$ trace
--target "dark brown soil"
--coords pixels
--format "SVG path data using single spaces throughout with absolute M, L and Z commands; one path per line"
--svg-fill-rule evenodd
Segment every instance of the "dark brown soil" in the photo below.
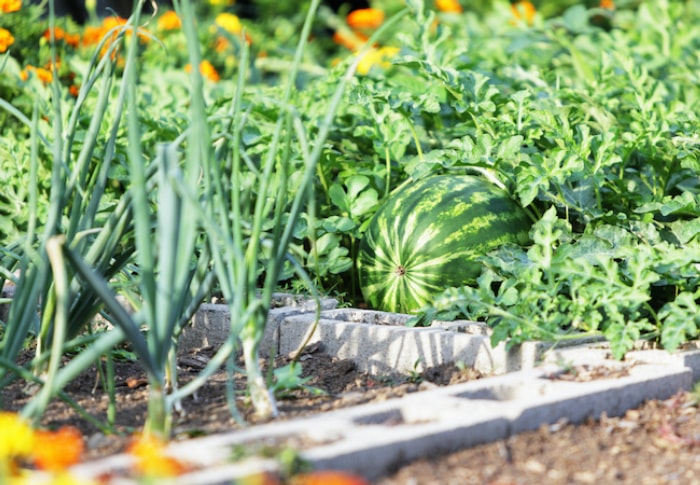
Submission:
M 681 393 L 666 401 L 650 401 L 621 417 L 605 417 L 578 425 L 562 422 L 504 440 L 441 457 L 437 456 L 409 464 L 380 481 L 376 485 L 433 484 L 600 484 L 606 483 L 663 484 L 685 484 L 700 483 L 700 417 L 695 394 Z M 303 375 L 311 378 L 304 385 L 325 391 L 322 395 L 303 389 L 291 390 L 279 399 L 280 420 L 367 402 L 384 400 L 436 386 L 457 383 L 482 377 L 479 373 L 448 366 L 406 376 L 372 376 L 358 371 L 351 361 L 334 359 L 323 353 L 322 348 L 310 348 L 302 358 Z M 112 433 L 106 433 L 78 416 L 74 410 L 59 400 L 51 404 L 42 423 L 46 427 L 56 427 L 67 424 L 79 427 L 86 437 L 89 450 L 85 459 L 92 459 L 124 450 L 131 434 L 142 427 L 146 412 L 147 386 L 138 362 L 116 361 L 116 414 Z M 183 412 L 174 415 L 174 440 L 235 429 L 241 425 L 231 418 L 227 401 L 227 373 L 221 370 L 196 395 L 183 400 Z M 108 400 L 94 369 L 70 384 L 66 390 L 82 407 L 106 423 Z M 211 350 L 205 350 L 179 359 L 179 381 L 185 382 L 196 374 L 211 355 Z M 28 399 L 22 384 L 16 383 L 1 391 L 4 410 L 20 409 Z M 243 374 L 234 374 L 237 407 L 249 423 L 259 423 L 245 398 Z M 601 374 L 589 369 L 578 369 L 588 378 L 615 378 L 616 375 Z M 289 359 L 277 358 L 276 366 L 284 365 Z
M 502 485 L 514 484 L 700 484 L 700 415 L 693 395 L 681 393 L 665 401 L 650 401 L 620 417 L 611 418 L 605 417 L 576 426 L 564 422 L 542 427 L 537 431 L 521 434 L 500 442 L 480 446 L 440 458 L 414 462 L 381 481 L 376 485 L 421 484 L 459 485 L 482 484 Z
M 385 400 L 439 385 L 448 385 L 483 377 L 477 371 L 449 366 L 428 369 L 411 375 L 373 376 L 357 370 L 353 361 L 335 359 L 324 353 L 320 345 L 311 345 L 300 358 L 304 387 L 278 393 L 279 420 L 286 420 L 316 412 L 323 412 L 368 402 Z M 41 423 L 46 428 L 56 428 L 66 425 L 77 426 L 88 440 L 87 460 L 123 451 L 134 433 L 143 427 L 147 411 L 148 384 L 141 366 L 136 361 L 115 361 L 115 391 L 116 415 L 110 431 L 101 429 L 83 418 L 69 404 L 57 399 L 50 404 Z M 223 368 L 193 395 L 182 400 L 182 411 L 173 414 L 173 440 L 180 440 L 240 428 L 241 424 L 234 419 L 230 411 L 227 388 L 230 374 Z M 103 423 L 107 423 L 110 399 L 102 387 L 97 368 L 92 368 L 66 386 L 65 392 L 87 411 Z M 199 373 L 214 353 L 211 348 L 178 358 L 178 382 L 185 384 Z M 255 416 L 245 393 L 245 377 L 243 372 L 234 372 L 233 377 L 236 407 L 247 424 L 258 424 L 266 421 Z M 0 391 L 1 409 L 12 411 L 21 409 L 30 399 L 26 385 L 18 381 Z M 288 364 L 291 359 L 279 356 L 275 363 L 275 369 Z M 269 368 L 263 360 L 263 370 Z

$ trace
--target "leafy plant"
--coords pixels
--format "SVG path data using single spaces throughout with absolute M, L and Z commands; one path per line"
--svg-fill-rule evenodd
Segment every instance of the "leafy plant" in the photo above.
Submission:
M 273 371 L 273 379 L 269 387 L 272 393 L 276 396 L 283 397 L 291 391 L 302 389 L 307 391 L 314 395 L 323 395 L 325 391 L 306 384 L 313 378 L 309 377 L 301 377 L 302 367 L 298 361 L 294 361 L 282 367 L 278 368 Z

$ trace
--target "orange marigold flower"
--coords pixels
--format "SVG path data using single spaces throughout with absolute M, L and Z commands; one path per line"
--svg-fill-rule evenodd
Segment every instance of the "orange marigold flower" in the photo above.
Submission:
M 79 463 L 84 449 L 83 437 L 78 429 L 70 426 L 65 426 L 55 431 L 35 431 L 35 446 L 32 452 L 33 460 L 37 467 L 45 471 L 56 472 L 62 471 L 73 465 Z
M 377 29 L 384 21 L 385 16 L 383 11 L 373 8 L 365 8 L 363 9 L 357 9 L 350 12 L 346 17 L 346 21 L 349 26 L 354 29 Z
M 25 69 L 20 72 L 20 78 L 24 81 L 29 80 L 29 73 L 33 72 L 35 76 L 45 84 L 51 83 L 53 80 L 53 76 L 51 70 L 39 67 L 36 67 L 31 65 L 27 65 Z
M 140 434 L 128 447 L 127 452 L 135 458 L 135 468 L 136 472 L 145 477 L 156 477 L 160 479 L 178 476 L 187 471 L 187 467 L 183 463 L 176 459 L 167 455 L 165 442 L 150 434 Z
M 463 11 L 462 7 L 458 0 L 435 0 L 435 5 L 438 10 L 443 12 L 452 13 L 462 13 Z
M 220 77 L 214 66 L 209 62 L 209 61 L 205 60 L 200 62 L 199 71 L 203 76 L 211 81 L 216 82 L 220 81 Z M 192 69 L 191 64 L 185 64 L 185 72 L 191 73 Z
M 534 20 L 536 13 L 536 8 L 530 1 L 524 0 L 511 4 L 511 11 L 513 15 L 517 21 L 523 21 L 530 25 L 534 22 Z
M 55 27 L 53 31 L 55 40 L 58 41 L 64 41 L 68 45 L 75 47 L 79 46 L 80 38 L 79 34 L 70 34 L 60 27 Z M 46 29 L 42 36 L 46 41 L 50 41 L 51 37 L 51 29 Z
M 89 46 L 94 45 L 100 42 L 105 33 L 102 27 L 86 26 L 83 31 L 82 42 L 83 46 Z
M 600 2 L 599 7 L 603 9 L 614 10 L 615 8 L 614 1 L 612 0 L 600 0 Z
M 161 15 L 158 20 L 157 25 L 160 30 L 175 30 L 181 28 L 181 22 L 176 12 L 172 10 L 168 10 Z
M 370 485 L 364 478 L 346 472 L 338 471 L 317 471 L 315 472 L 307 473 L 298 475 L 292 478 L 291 485 Z
M 0 27 L 0 53 L 6 52 L 9 47 L 14 43 L 15 39 L 9 30 Z
M 56 41 L 59 41 L 64 39 L 66 34 L 66 32 L 60 27 L 55 27 L 53 30 L 53 34 Z M 45 40 L 50 41 L 51 39 L 51 30 L 50 28 L 45 30 L 42 36 Z
M 22 2 L 21 0 L 0 0 L 0 12 L 7 13 L 11 13 L 20 10 Z
M 64 42 L 68 45 L 72 47 L 77 48 L 80 42 L 80 35 L 76 33 L 77 34 L 72 34 L 66 33 L 64 38 Z
M 80 89 L 80 86 L 73 84 L 72 83 L 69 87 L 69 91 L 70 95 L 76 98 L 78 97 Z

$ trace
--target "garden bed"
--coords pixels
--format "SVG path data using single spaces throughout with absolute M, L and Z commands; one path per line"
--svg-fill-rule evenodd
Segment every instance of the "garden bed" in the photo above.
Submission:
M 652 422 L 676 424 L 687 414 L 652 400 L 669 398 L 682 389 L 690 389 L 695 371 L 692 350 L 660 360 L 658 351 L 645 349 L 626 361 L 611 360 L 606 344 L 590 343 L 540 354 L 527 368 L 499 376 L 466 366 L 459 359 L 446 359 L 437 366 L 416 366 L 404 372 L 366 372 L 383 367 L 356 364 L 369 361 L 367 354 L 349 358 L 337 351 L 357 335 L 348 329 L 396 331 L 399 335 L 428 333 L 432 329 L 402 327 L 407 316 L 352 309 L 324 310 L 317 335 L 300 356 L 306 388 L 291 389 L 280 394 L 280 417 L 272 422 L 257 420 L 244 396 L 245 374 L 235 373 L 236 404 L 252 428 L 244 428 L 232 418 L 226 398 L 229 374 L 221 368 L 197 394 L 182 401 L 183 413 L 174 413 L 172 453 L 191 464 L 191 474 L 182 477 L 181 483 L 219 483 L 223 477 L 240 477 L 265 471 L 279 472 L 284 453 L 291 449 L 302 459 L 319 468 L 339 468 L 365 475 L 370 480 L 398 484 L 414 471 L 419 484 L 444 480 L 446 467 L 455 467 L 451 452 L 481 455 L 492 453 L 491 461 L 482 463 L 478 477 L 506 475 L 527 465 L 533 477 L 588 477 L 592 472 L 555 460 L 556 447 L 536 460 L 527 457 L 525 465 L 519 457 L 529 456 L 532 439 L 542 443 L 550 435 L 553 443 L 563 444 L 573 436 L 574 425 L 583 426 L 587 440 L 576 449 L 588 450 L 605 435 L 600 427 L 631 426 L 627 432 L 653 433 Z M 89 450 L 86 464 L 77 467 L 75 473 L 128 475 L 131 459 L 122 453 L 134 433 L 142 427 L 147 411 L 147 382 L 140 366 L 132 361 L 116 362 L 117 403 L 116 434 L 107 434 L 85 423 L 66 404 L 52 403 L 42 423 L 50 427 L 72 424 L 83 430 Z M 107 399 L 92 369 L 65 389 L 85 408 L 106 420 Z M 216 349 L 207 345 L 181 352 L 178 359 L 181 384 L 201 370 Z M 3 399 L 19 409 L 26 399 L 19 383 L 3 392 Z M 296 327 L 310 315 L 288 315 L 275 323 L 282 343 L 287 325 Z M 515 461 L 505 468 L 497 466 L 503 455 L 494 455 L 493 450 L 508 449 Z M 666 427 L 658 429 L 660 443 L 675 436 Z M 479 334 L 478 325 L 462 322 L 457 328 L 471 328 L 472 334 Z M 277 355 L 275 367 L 289 363 L 289 355 Z M 337 336 L 322 330 L 333 323 L 340 326 Z M 415 462 L 393 478 L 385 478 L 400 466 Z M 614 464 L 610 455 L 600 469 L 608 473 Z M 631 417 L 641 416 L 635 425 L 625 424 Z M 636 411 L 629 411 L 649 399 L 653 401 Z M 544 359 L 550 362 L 546 368 L 536 366 Z M 689 403 L 687 394 L 676 398 Z M 325 391 L 318 396 L 314 389 Z

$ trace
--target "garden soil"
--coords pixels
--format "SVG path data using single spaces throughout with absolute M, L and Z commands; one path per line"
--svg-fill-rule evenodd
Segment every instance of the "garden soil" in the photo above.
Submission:
M 649 401 L 619 417 L 605 417 L 576 425 L 565 422 L 542 426 L 539 430 L 510 437 L 504 440 L 443 456 L 434 456 L 407 464 L 378 481 L 376 485 L 559 484 L 700 484 L 700 415 L 695 394 L 682 392 L 665 401 Z M 477 372 L 446 366 L 404 376 L 372 376 L 357 370 L 351 361 L 334 359 L 324 353 L 322 347 L 312 345 L 300 359 L 307 389 L 290 390 L 279 397 L 280 419 L 288 419 L 363 403 L 399 397 L 405 394 L 484 377 Z M 108 433 L 82 419 L 73 409 L 59 401 L 52 402 L 42 422 L 45 427 L 76 426 L 82 430 L 87 442 L 86 460 L 94 459 L 124 450 L 133 434 L 142 427 L 146 413 L 147 382 L 138 362 L 115 361 L 115 384 L 116 414 L 112 433 Z M 195 395 L 182 401 L 183 412 L 175 413 L 173 427 L 175 440 L 232 430 L 241 427 L 231 416 L 226 389 L 229 375 L 222 368 Z M 92 414 L 106 421 L 109 399 L 103 390 L 97 369 L 91 369 L 66 387 L 66 393 Z M 184 382 L 196 375 L 212 355 L 211 348 L 179 358 L 179 381 Z M 29 399 L 27 388 L 17 381 L 2 391 L 2 409 L 19 410 Z M 237 407 L 244 418 L 252 425 L 263 422 L 255 418 L 243 392 L 244 378 L 243 374 L 234 374 Z M 289 359 L 279 357 L 275 366 L 287 364 Z M 607 375 L 589 375 L 588 378 L 615 378 Z

